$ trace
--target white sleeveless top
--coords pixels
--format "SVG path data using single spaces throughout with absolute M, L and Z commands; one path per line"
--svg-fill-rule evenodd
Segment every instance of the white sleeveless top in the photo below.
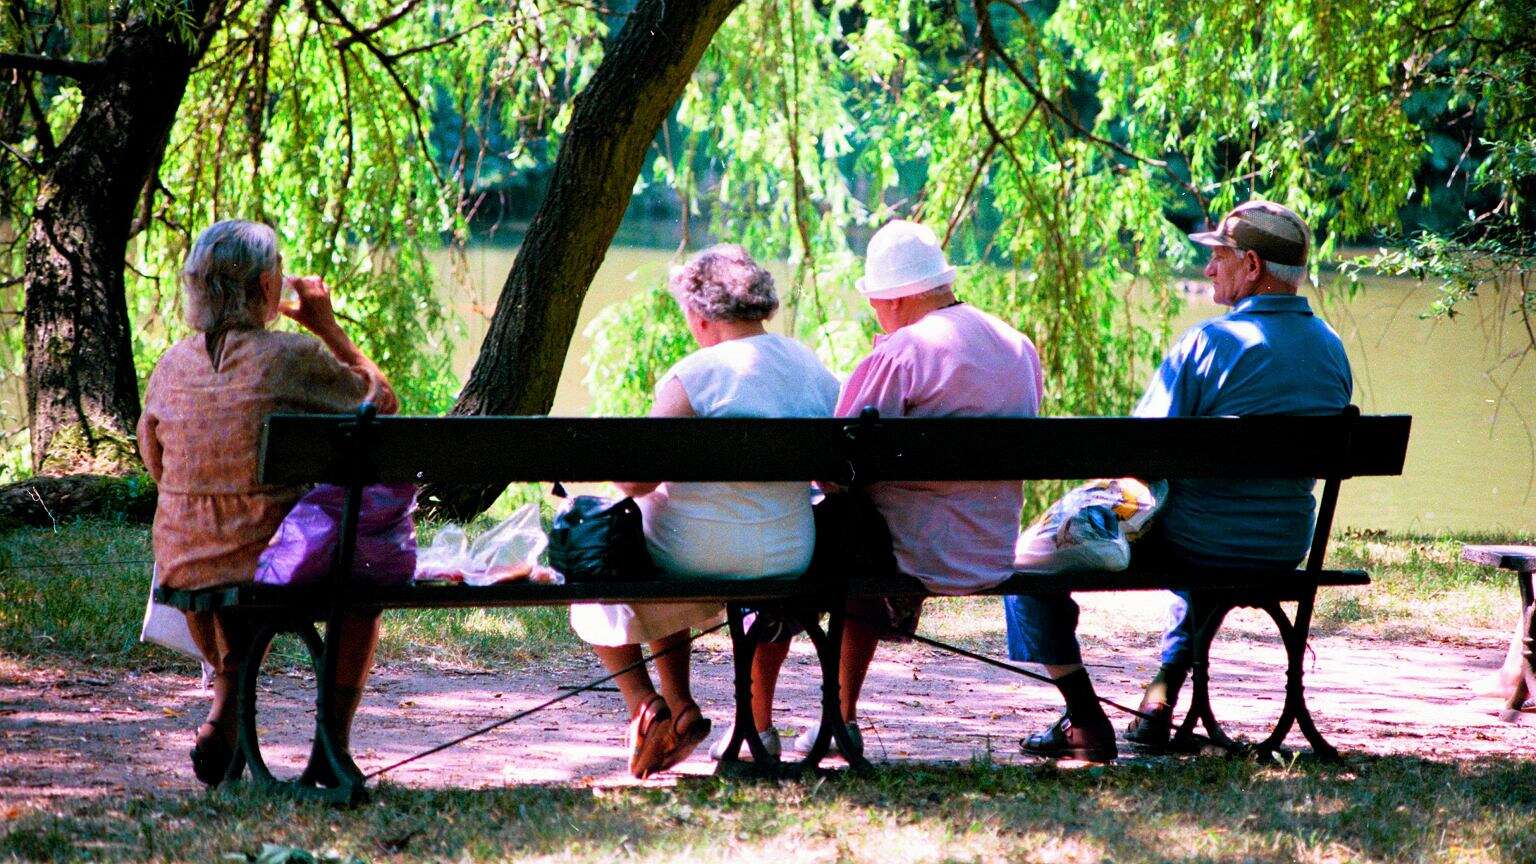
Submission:
M 753 577 L 799 573 L 809 564 L 814 540 L 809 483 L 673 483 L 664 483 L 653 493 L 638 499 L 651 552 L 658 566 L 670 574 Z M 679 379 L 695 414 L 702 417 L 832 417 L 840 386 L 809 349 L 795 340 L 774 333 L 725 341 L 697 351 L 677 363 L 658 382 L 658 392 L 671 378 Z

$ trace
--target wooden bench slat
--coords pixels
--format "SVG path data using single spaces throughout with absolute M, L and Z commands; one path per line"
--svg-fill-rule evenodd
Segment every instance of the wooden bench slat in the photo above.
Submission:
M 1211 478 L 1336 477 L 1401 474 L 1411 418 L 1400 415 L 1335 417 L 1156 418 L 882 418 L 871 428 L 849 419 L 452 417 L 380 417 L 364 432 L 372 448 L 370 478 L 392 482 L 637 481 L 751 481 L 848 480 L 854 463 L 862 480 L 910 480 L 1080 479 L 1117 476 Z M 267 483 L 347 482 L 360 445 L 344 438 L 348 417 L 333 415 L 274 415 L 265 423 L 262 478 Z
M 1510 570 L 1521 573 L 1536 573 L 1536 546 L 1508 545 L 1467 545 L 1462 548 L 1462 558 L 1467 561 L 1501 569 Z

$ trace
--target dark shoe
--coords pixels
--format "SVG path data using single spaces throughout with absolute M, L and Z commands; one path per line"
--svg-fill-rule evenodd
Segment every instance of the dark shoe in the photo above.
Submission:
M 303 771 L 298 780 L 299 785 L 303 786 L 323 788 L 336 788 L 342 784 L 318 745 L 315 745 Z
M 234 747 L 221 730 L 209 723 L 204 723 L 199 727 L 196 742 L 190 753 L 190 757 L 196 778 L 207 786 L 216 786 L 222 782 L 234 757 Z
M 1020 741 L 1021 751 L 1027 754 L 1060 759 L 1075 759 L 1094 762 L 1112 762 L 1118 755 L 1113 728 L 1106 717 L 1101 716 L 1088 727 L 1077 725 L 1069 712 L 1063 714 L 1059 720 L 1046 730 Z
M 1161 702 L 1141 705 L 1138 710 L 1149 716 L 1145 719 L 1141 717 L 1133 717 L 1126 729 L 1124 736 L 1125 741 L 1140 748 L 1154 750 L 1166 749 L 1171 737 L 1173 718 L 1173 706 Z

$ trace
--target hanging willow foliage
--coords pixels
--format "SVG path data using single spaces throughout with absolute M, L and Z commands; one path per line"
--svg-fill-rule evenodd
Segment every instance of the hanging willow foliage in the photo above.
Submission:
M 1011 321 L 1040 345 L 1049 376 L 1048 410 L 1058 413 L 1112 413 L 1126 410 L 1154 364 L 1176 301 L 1168 290 L 1173 270 L 1195 258 L 1183 231 L 1253 195 L 1287 203 L 1319 230 L 1319 260 L 1329 260 L 1338 240 L 1396 228 L 1398 210 L 1412 198 L 1427 132 L 1404 111 L 1407 97 L 1436 82 L 1425 73 L 1437 64 L 1493 66 L 1492 57 L 1455 57 L 1470 33 L 1489 41 L 1518 32 L 1490 3 L 1173 2 L 1151 4 L 1031 3 L 977 0 L 966 9 L 893 0 L 857 3 L 772 0 L 743 9 L 717 38 L 678 115 L 692 137 L 684 157 L 704 148 L 721 180 L 708 194 L 714 232 L 767 256 L 787 256 L 793 265 L 789 330 L 810 336 L 831 319 L 860 314 L 847 291 L 858 269 L 846 238 L 899 215 L 928 222 L 945 237 L 952 258 L 966 265 L 961 294 Z M 1519 141 L 1522 132 L 1493 111 L 1490 127 Z M 1508 92 L 1485 87 L 1473 100 L 1497 101 Z M 675 160 L 667 164 L 673 177 L 692 168 Z
M 1169 277 L 1195 258 L 1184 231 L 1254 194 L 1290 204 L 1318 230 L 1321 260 L 1333 255 L 1338 239 L 1393 231 L 1401 208 L 1436 194 L 1417 180 L 1427 136 L 1408 103 L 1434 90 L 1449 110 L 1478 118 L 1463 158 L 1497 203 L 1452 240 L 1458 250 L 1488 240 L 1487 224 L 1513 225 L 1499 249 L 1528 250 L 1529 222 L 1518 222 L 1536 165 L 1530 92 L 1529 4 L 1474 0 L 1395 0 L 1366 4 L 1295 0 L 1256 3 L 1174 0 L 1145 4 L 995 0 L 750 0 L 718 32 L 659 146 L 648 181 L 670 184 L 683 203 L 685 231 L 709 233 L 790 265 L 783 289 L 789 331 L 815 344 L 832 367 L 846 370 L 867 347 L 868 314 L 852 294 L 860 238 L 891 217 L 918 218 L 939 230 L 962 271 L 961 295 L 1015 323 L 1042 349 L 1052 414 L 1122 412 L 1147 379 L 1176 303 Z M 175 273 L 192 235 L 216 217 L 247 216 L 271 220 L 282 236 L 290 270 L 324 273 L 365 349 L 388 369 L 413 412 L 443 410 L 456 387 L 447 366 L 455 316 L 433 284 L 435 249 L 464 241 L 481 192 L 550 163 L 574 95 L 590 77 L 625 11 L 574 0 L 458 3 L 445 0 L 230 0 L 185 98 L 162 166 L 135 227 L 128 287 L 141 372 L 180 333 Z M 25 170 L 72 121 L 79 91 L 45 77 L 42 85 L 0 92 L 7 165 L 0 186 L 0 242 L 21 236 L 36 189 Z M 611 313 L 588 379 L 624 411 L 644 405 L 655 377 L 687 344 L 659 320 L 655 291 Z M 0 48 L 89 58 L 104 38 L 106 3 L 13 3 L 26 14 L 0 17 Z M 14 328 L 5 327 L 3 365 L 14 370 L 20 361 Z M 10 284 L 0 289 L 0 315 L 20 305 Z M 7 259 L 17 273 L 21 254 L 12 242 Z
M 133 354 L 141 382 L 168 345 L 185 334 L 177 272 L 200 229 L 221 218 L 263 219 L 277 229 L 288 272 L 321 274 L 332 287 L 337 310 L 361 346 L 391 376 L 409 412 L 445 411 L 458 388 L 448 366 L 461 312 L 444 306 L 454 284 L 466 278 L 458 254 L 485 188 L 505 180 L 504 171 L 530 168 L 556 144 L 563 111 L 595 67 L 613 15 L 599 5 L 573 0 L 460 3 L 443 0 L 232 0 L 214 6 L 204 51 L 180 104 L 163 158 L 135 216 L 124 287 L 133 323 Z M 9 273 L 21 274 L 28 216 L 38 192 L 35 170 L 16 170 L 41 163 L 74 122 L 82 94 L 78 81 L 43 74 L 0 96 L 7 169 L 0 178 L 0 257 Z M 22 3 L 0 18 L 0 51 L 88 59 L 100 51 L 116 18 L 107 3 Z M 6 324 L 0 354 L 0 403 L 5 405 L 0 479 L 26 465 L 25 410 L 17 384 L 23 363 L 20 328 Z M 21 307 L 20 276 L 0 284 L 0 315 L 15 316 Z M 186 9 L 178 0 L 149 0 L 137 14 L 175 17 Z

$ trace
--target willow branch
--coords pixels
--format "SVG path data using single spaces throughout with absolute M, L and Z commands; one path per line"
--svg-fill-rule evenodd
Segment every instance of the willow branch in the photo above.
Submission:
M 369 34 L 365 33 L 347 18 L 343 11 L 334 0 L 319 0 L 337 19 L 337 23 L 355 37 L 354 44 L 360 45 L 376 58 L 380 65 L 399 91 L 409 114 L 423 158 L 440 188 L 446 184 L 431 150 L 429 137 L 421 115 L 419 102 L 414 96 L 409 86 L 401 76 L 395 66 L 396 58 L 379 46 Z M 309 0 L 309 7 L 314 13 L 313 0 Z M 338 42 L 338 48 L 345 50 Z
M 397 51 L 390 54 L 391 61 L 397 61 L 421 53 L 428 52 L 455 42 L 470 33 L 487 26 L 492 22 L 489 18 L 464 29 L 430 42 Z
M 30 54 L 0 52 L 0 69 L 9 69 L 70 78 L 82 83 L 89 83 L 98 79 L 105 71 L 108 65 L 105 61 L 81 61 Z
M 23 166 L 35 174 L 41 175 L 43 172 L 41 167 L 37 162 L 18 150 L 8 142 L 0 141 L 0 147 L 2 147 Z
M 1193 195 L 1202 210 L 1208 209 L 1206 200 L 1195 184 L 1182 178 L 1167 161 L 1139 154 L 1118 143 L 1097 134 L 1083 125 L 1079 120 L 1048 97 L 1024 72 L 1018 63 L 1006 50 L 998 39 L 990 18 L 990 7 L 999 2 L 1027 20 L 1028 15 L 1018 0 L 974 0 L 980 38 L 987 54 L 994 55 L 1042 108 L 1085 139 L 1131 161 L 1161 170 L 1176 184 Z
M 1435 34 L 1453 29 L 1460 25 L 1469 10 L 1476 4 L 1477 0 L 1463 0 L 1459 7 L 1455 9 L 1451 18 L 1438 24 L 1427 27 L 1408 25 L 1422 38 L 1426 38 Z
M 29 111 L 34 118 L 35 130 L 39 151 L 45 160 L 51 160 L 56 152 L 57 146 L 47 114 L 40 101 L 29 75 L 21 75 L 23 80 L 19 82 Z
M 805 213 L 808 197 L 801 161 L 802 144 L 799 107 L 800 99 L 799 67 L 798 10 L 793 4 L 787 4 L 787 13 L 791 62 L 788 78 L 780 77 L 780 92 L 788 113 L 794 218 L 796 231 L 802 246 L 802 257 L 797 277 L 804 276 L 808 282 L 813 304 L 819 313 L 821 304 L 817 279 L 815 253 Z M 786 324 L 790 335 L 794 335 L 799 303 L 794 301 L 790 306 Z
M 343 49 L 363 39 L 369 38 L 396 23 L 404 17 L 419 4 L 421 0 L 406 0 L 374 24 L 356 31 L 342 40 L 337 47 Z
M 257 214 L 264 216 L 264 206 L 261 179 L 262 158 L 261 153 L 266 141 L 265 119 L 268 100 L 272 36 L 277 17 L 285 0 L 269 0 L 257 22 L 252 41 L 252 70 L 254 74 L 253 94 L 247 101 L 245 118 L 247 127 L 248 151 L 251 163 L 251 188 L 255 201 Z

